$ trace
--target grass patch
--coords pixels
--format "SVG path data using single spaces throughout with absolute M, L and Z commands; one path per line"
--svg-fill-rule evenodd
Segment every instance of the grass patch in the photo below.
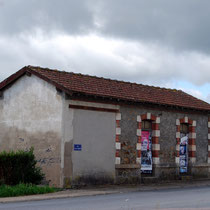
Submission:
M 0 197 L 11 197 L 27 195 L 42 194 L 48 193 L 52 193 L 57 191 L 56 189 L 48 186 L 38 186 L 30 184 L 19 184 L 14 186 L 2 185 L 0 187 Z

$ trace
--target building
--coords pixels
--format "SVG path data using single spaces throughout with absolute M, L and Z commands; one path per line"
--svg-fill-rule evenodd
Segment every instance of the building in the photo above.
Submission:
M 26 66 L 0 83 L 0 151 L 9 150 L 28 149 L 33 145 L 37 160 L 46 175 L 46 179 L 51 185 L 60 186 L 69 186 L 73 184 L 91 184 L 140 182 L 149 176 L 158 179 L 175 179 L 186 174 L 195 177 L 209 177 L 210 161 L 209 155 L 210 147 L 210 122 L 209 118 L 210 110 L 209 104 L 181 91 L 107 79 L 91 76 L 41 68 L 40 67 Z

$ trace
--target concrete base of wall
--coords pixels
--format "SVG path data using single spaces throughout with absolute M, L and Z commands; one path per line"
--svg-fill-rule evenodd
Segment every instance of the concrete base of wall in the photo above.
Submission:
M 78 176 L 73 178 L 69 177 L 65 177 L 64 180 L 64 188 L 70 188 L 86 186 L 91 185 L 98 185 L 113 184 L 115 183 L 115 179 L 114 176 L 106 175 L 101 175 L 95 175 Z
M 116 176 L 115 181 L 116 184 L 137 184 L 141 183 L 141 174 L 140 165 L 138 164 L 124 164 L 116 166 L 115 175 Z
M 139 169 L 119 169 L 117 170 L 116 171 L 116 176 L 115 183 L 118 184 L 134 184 L 141 183 L 141 173 Z
M 210 178 L 210 165 L 199 165 L 189 166 L 189 174 L 179 174 L 179 167 L 175 165 L 166 166 L 156 165 L 153 166 L 153 174 L 141 174 L 140 167 L 129 166 L 123 165 L 122 167 L 120 166 L 116 167 L 115 176 L 100 174 L 74 177 L 73 179 L 69 177 L 64 177 L 64 187 L 67 188 L 78 187 L 90 185 L 94 185 L 115 184 L 140 184 L 142 183 L 147 184 L 151 184 L 160 182 L 176 180 L 186 180 L 206 178 Z
M 179 171 L 179 166 L 175 165 L 165 166 L 155 166 L 153 171 L 154 177 L 158 178 L 160 180 L 174 180 L 181 179 L 181 177 L 186 176 L 192 177 L 192 179 L 209 178 L 210 178 L 210 165 L 206 165 L 208 164 L 204 165 L 190 165 L 188 169 L 188 173 L 186 174 L 180 174 Z
M 191 169 L 191 174 L 193 177 L 193 178 L 197 179 L 196 178 L 200 179 L 201 178 L 210 178 L 210 165 L 200 165 L 196 166 L 193 166 Z
M 178 171 L 176 166 L 156 166 L 155 165 L 154 170 L 155 177 L 157 177 L 161 180 L 173 180 L 178 179 Z

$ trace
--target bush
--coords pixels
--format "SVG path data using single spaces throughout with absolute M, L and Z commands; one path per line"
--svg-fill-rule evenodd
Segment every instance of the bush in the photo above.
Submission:
M 40 168 L 36 166 L 37 160 L 36 162 L 35 157 L 33 152 L 33 148 L 32 148 L 28 151 L 26 151 L 20 150 L 16 152 L 12 151 L 8 152 L 3 151 L 5 152 L 0 153 L 0 184 L 12 185 L 16 185 L 20 183 L 26 183 L 39 184 L 44 177 L 43 173 L 41 172 L 41 168 Z
M 30 184 L 19 184 L 14 186 L 10 186 L 4 185 L 0 186 L 0 197 L 8 197 L 19 196 L 28 195 L 39 194 L 52 193 L 56 191 L 55 188 L 54 188 L 47 186 L 38 186 Z

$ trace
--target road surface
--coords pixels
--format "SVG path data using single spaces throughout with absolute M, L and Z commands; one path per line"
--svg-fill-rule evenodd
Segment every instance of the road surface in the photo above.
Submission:
M 146 209 L 144 210 L 153 209 L 185 209 L 210 209 L 210 187 L 194 187 L 190 188 L 175 189 L 148 191 L 134 192 L 115 194 L 106 195 L 90 196 L 71 198 L 37 201 L 21 202 L 13 203 L 0 204 L 0 210 L 40 210 L 68 210 L 66 209 L 75 210 L 137 210 Z

